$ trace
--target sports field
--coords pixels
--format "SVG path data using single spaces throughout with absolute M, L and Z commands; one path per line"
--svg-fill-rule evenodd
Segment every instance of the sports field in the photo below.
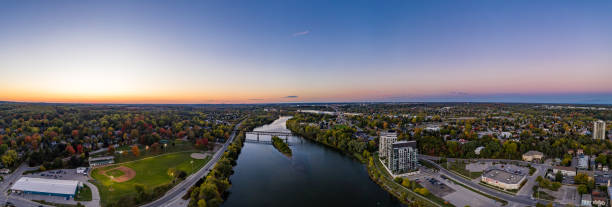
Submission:
M 117 201 L 120 197 L 128 195 L 136 195 L 134 188 L 134 184 L 139 184 L 144 185 L 147 190 L 151 190 L 157 186 L 167 184 L 172 181 L 172 177 L 167 174 L 168 168 L 173 168 L 184 171 L 189 175 L 198 170 L 210 160 L 210 155 L 204 159 L 193 159 L 190 155 L 194 152 L 180 152 L 176 153 L 171 153 L 143 159 L 94 169 L 90 175 L 96 180 L 93 183 L 99 188 L 102 206 L 109 203 Z

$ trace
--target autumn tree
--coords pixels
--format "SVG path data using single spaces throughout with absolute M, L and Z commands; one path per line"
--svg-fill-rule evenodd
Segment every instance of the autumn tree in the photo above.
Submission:
M 70 155 L 74 155 L 76 152 L 74 148 L 73 149 L 72 145 L 68 144 L 66 147 L 66 149 L 65 149 Z
M 133 154 L 133 155 L 138 157 L 140 154 L 140 153 L 139 149 L 137 145 L 133 145 L 131 149 L 131 150 Z
M 14 150 L 9 150 L 5 152 L 4 155 L 2 155 L 1 159 L 5 166 L 14 166 L 12 165 L 16 162 L 18 155 L 17 157 L 17 152 Z

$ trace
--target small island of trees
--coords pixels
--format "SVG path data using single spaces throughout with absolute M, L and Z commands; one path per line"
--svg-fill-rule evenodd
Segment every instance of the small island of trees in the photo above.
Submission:
M 292 155 L 292 151 L 289 147 L 287 143 L 285 143 L 282 139 L 277 136 L 273 136 L 272 139 L 272 143 L 275 148 L 280 152 L 288 156 L 290 156 Z

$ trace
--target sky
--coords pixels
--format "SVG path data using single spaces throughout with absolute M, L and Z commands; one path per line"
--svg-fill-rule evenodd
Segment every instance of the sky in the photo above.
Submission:
M 145 1 L 4 1 L 0 11 L 0 101 L 95 103 L 241 103 L 403 101 L 452 101 L 582 103 L 612 104 L 612 1 L 531 1 L 525 0 L 503 1 L 443 1 L 294 1 L 290 0 L 268 1 Z

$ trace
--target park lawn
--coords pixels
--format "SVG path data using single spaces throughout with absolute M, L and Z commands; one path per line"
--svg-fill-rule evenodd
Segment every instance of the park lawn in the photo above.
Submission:
M 127 196 L 136 196 L 134 185 L 139 184 L 143 185 L 149 191 L 158 186 L 168 184 L 172 182 L 172 178 L 167 173 L 167 169 L 172 168 L 184 171 L 189 175 L 195 172 L 205 165 L 210 160 L 210 156 L 202 160 L 194 159 L 189 156 L 194 152 L 176 152 L 153 157 L 149 157 L 131 162 L 121 163 L 114 165 L 101 168 L 97 168 L 92 171 L 91 175 L 95 180 L 94 184 L 97 186 L 100 192 L 102 206 L 117 201 L 120 197 Z M 110 177 L 99 174 L 99 170 L 110 169 L 119 166 L 125 166 L 133 169 L 136 173 L 135 177 L 130 180 L 119 183 L 110 181 Z M 193 164 L 189 163 L 193 160 Z

